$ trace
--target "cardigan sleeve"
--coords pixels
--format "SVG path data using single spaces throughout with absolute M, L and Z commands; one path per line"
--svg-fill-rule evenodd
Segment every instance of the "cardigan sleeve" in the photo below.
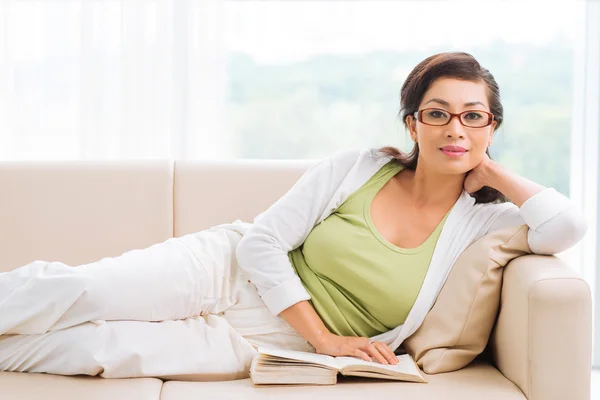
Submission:
M 533 196 L 523 203 L 520 208 L 512 203 L 501 204 L 502 208 L 486 233 L 509 226 L 527 224 L 529 228 L 528 243 L 533 253 L 549 255 L 559 253 L 570 248 L 582 239 L 587 230 L 587 223 L 583 214 L 568 198 L 552 188 L 547 188 Z
M 310 167 L 287 193 L 264 212 L 255 218 L 253 223 L 235 249 L 239 267 L 248 274 L 251 281 L 256 285 L 258 293 L 271 312 L 276 315 L 287 308 L 303 300 L 307 300 L 311 298 L 294 270 L 287 254 L 301 245 L 305 240 L 325 210 L 329 202 L 356 160 L 355 153 L 347 151 L 337 153 Z

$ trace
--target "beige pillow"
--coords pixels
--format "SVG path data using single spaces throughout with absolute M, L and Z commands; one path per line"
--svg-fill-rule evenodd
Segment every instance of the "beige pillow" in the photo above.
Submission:
M 531 252 L 527 240 L 528 228 L 525 224 L 495 231 L 481 238 L 471 245 L 459 256 L 438 296 L 434 305 L 417 331 L 403 342 L 404 347 L 426 374 L 433 374 L 454 371 L 464 367 L 483 351 L 486 346 L 498 313 L 502 280 L 503 267 L 512 259 Z

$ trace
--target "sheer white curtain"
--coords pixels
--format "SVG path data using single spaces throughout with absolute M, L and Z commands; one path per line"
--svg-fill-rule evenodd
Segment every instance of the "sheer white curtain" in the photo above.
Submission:
M 155 158 L 212 158 L 226 155 L 226 144 L 223 137 L 214 132 L 222 132 L 224 70 L 219 25 L 221 2 L 217 0 L 1 0 L 0 5 L 0 160 L 106 159 Z

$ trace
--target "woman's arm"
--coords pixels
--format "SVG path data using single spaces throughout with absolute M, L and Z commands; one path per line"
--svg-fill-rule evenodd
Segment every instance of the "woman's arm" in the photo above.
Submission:
M 473 170 L 474 174 L 470 174 L 471 180 L 475 174 L 480 182 L 481 186 L 489 186 L 499 191 L 511 200 L 517 207 L 521 207 L 523 203 L 539 192 L 543 191 L 546 187 L 518 175 L 511 171 L 501 164 L 488 158 Z
M 555 254 L 566 250 L 581 240 L 587 230 L 587 223 L 583 214 L 568 198 L 552 188 L 547 188 L 518 175 L 497 162 L 486 157 L 475 169 L 470 172 L 465 181 L 465 189 L 471 193 L 483 186 L 489 186 L 501 192 L 514 203 L 496 205 L 502 209 L 493 222 L 482 235 L 501 228 L 509 226 L 527 224 L 530 229 L 528 236 L 529 246 L 534 253 L 541 254 Z
M 282 311 L 279 315 L 305 339 L 317 349 L 320 345 L 331 333 L 326 327 L 321 319 L 312 306 L 309 301 L 301 301 Z
M 288 257 L 288 253 L 301 245 L 314 227 L 342 182 L 359 158 L 361 151 L 352 150 L 337 153 L 311 167 L 289 191 L 267 210 L 255 218 L 254 222 L 239 243 L 236 249 L 237 260 L 241 268 L 246 271 L 265 304 L 274 315 L 279 315 L 315 348 L 318 353 L 336 356 L 355 356 L 370 362 L 371 357 L 384 364 L 395 364 L 399 361 L 387 344 L 380 342 L 370 342 L 368 338 L 360 337 L 338 336 L 328 330 L 310 302 L 310 296 L 295 273 Z

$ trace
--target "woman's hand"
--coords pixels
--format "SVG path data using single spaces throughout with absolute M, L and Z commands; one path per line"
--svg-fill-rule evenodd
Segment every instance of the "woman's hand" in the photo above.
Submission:
M 358 337 L 340 336 L 332 334 L 327 334 L 315 347 L 317 353 L 335 356 L 347 356 L 356 357 L 364 360 L 370 362 L 372 357 L 378 362 L 382 364 L 389 364 L 394 365 L 398 363 L 398 359 L 386 343 L 378 342 L 369 343 L 370 338 Z
M 484 153 L 484 159 L 474 168 L 468 173 L 463 184 L 465 191 L 471 194 L 479 190 L 484 186 L 489 186 L 499 191 L 507 197 L 512 202 L 519 207 L 526 201 L 534 195 L 545 189 L 543 185 L 538 184 L 514 173 L 506 168 L 501 164 L 491 159 Z
M 476 192 L 485 186 L 489 186 L 487 182 L 489 179 L 489 170 L 493 161 L 489 158 L 487 154 L 484 154 L 484 158 L 477 166 L 467 173 L 464 183 L 464 188 L 467 193 L 471 194 Z

